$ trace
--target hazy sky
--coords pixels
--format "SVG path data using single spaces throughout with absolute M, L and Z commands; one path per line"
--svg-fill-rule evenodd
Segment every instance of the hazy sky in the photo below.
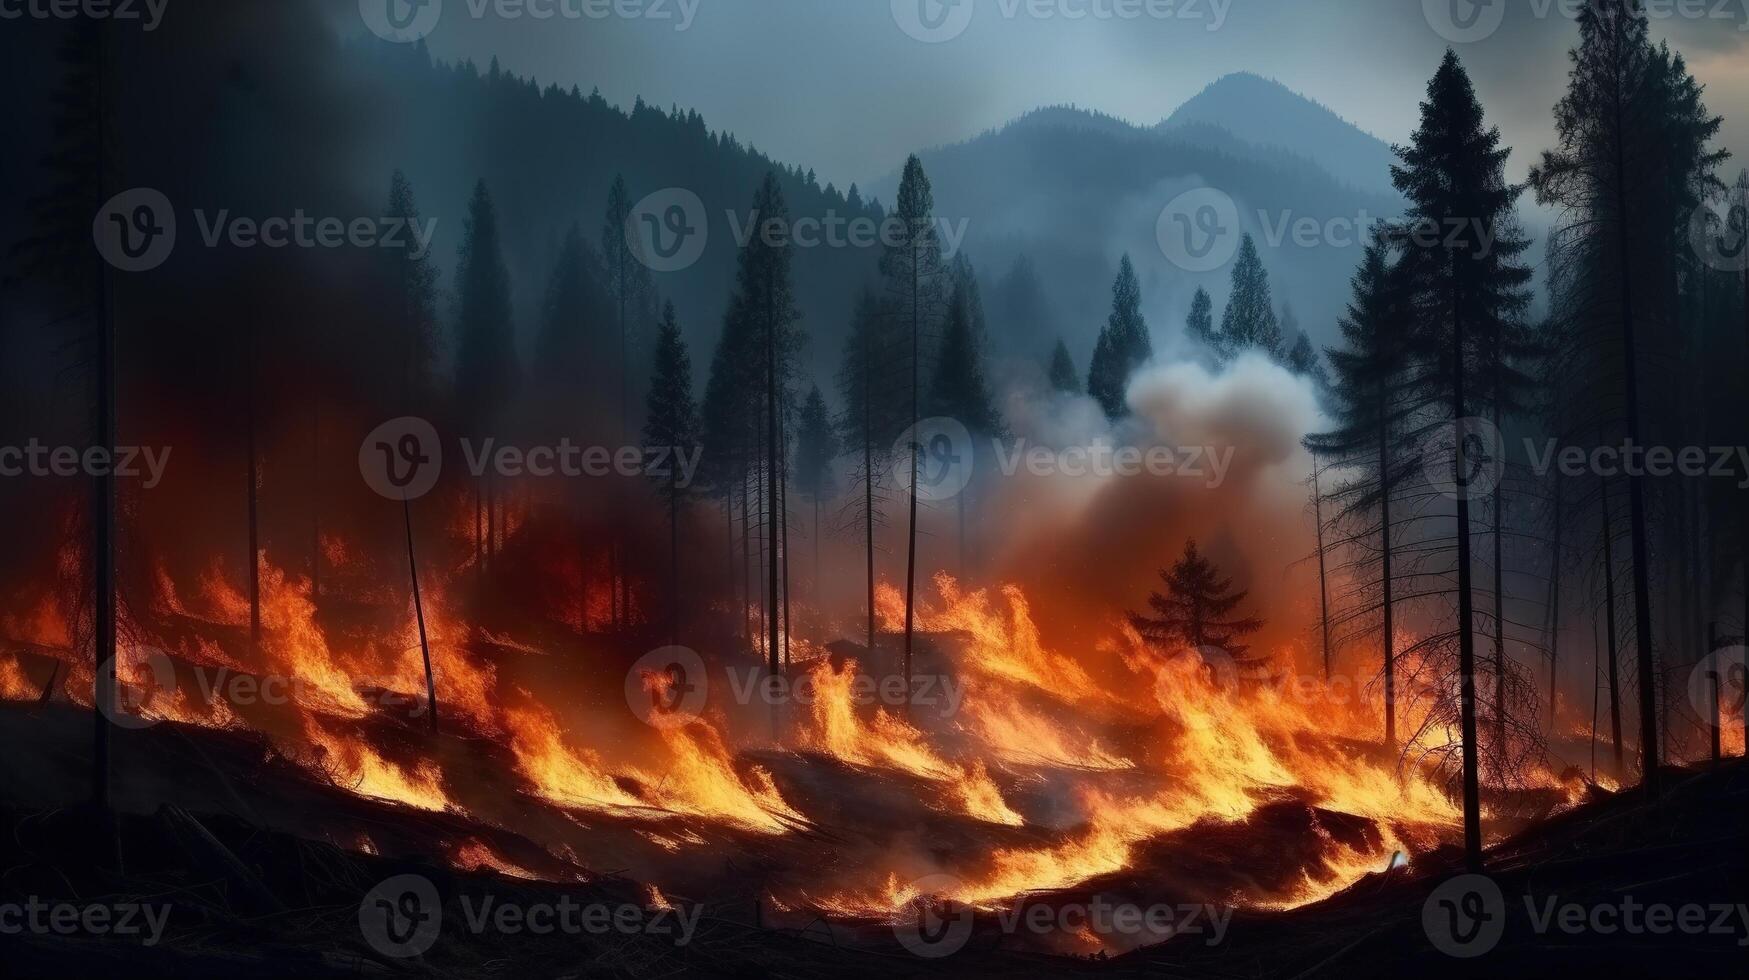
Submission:
M 1573 0 L 1321 0 L 691 0 L 442 0 L 443 11 L 427 41 L 440 58 L 499 59 L 508 68 L 543 81 L 599 88 L 610 101 L 629 105 L 636 95 L 656 104 L 697 108 L 713 128 L 727 129 L 781 160 L 808 166 L 840 185 L 892 172 L 913 149 L 961 140 L 1041 105 L 1072 103 L 1151 125 L 1221 74 L 1241 70 L 1272 76 L 1390 142 L 1410 132 L 1425 83 L 1449 41 L 1432 23 L 1499 27 L 1482 39 L 1456 43 L 1491 115 L 1514 147 L 1513 170 L 1519 174 L 1548 142 L 1550 109 L 1562 91 L 1575 26 L 1562 12 Z M 1723 144 L 1749 152 L 1749 0 L 1654 0 L 1655 30 L 1682 50 L 1707 88 L 1709 108 L 1726 116 Z M 931 43 L 916 39 L 933 23 L 952 38 Z

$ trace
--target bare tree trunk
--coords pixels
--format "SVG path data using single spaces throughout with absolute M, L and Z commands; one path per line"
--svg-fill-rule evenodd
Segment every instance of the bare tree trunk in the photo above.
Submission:
M 411 513 L 411 501 L 403 498 L 403 515 L 413 603 L 415 611 L 428 696 L 428 723 L 431 734 L 436 735 L 438 731 L 438 704 L 425 617 L 424 616 Z
M 1321 505 L 1321 484 L 1317 457 L 1314 452 L 1313 457 L 1315 524 L 1316 522 L 1321 612 L 1320 621 L 1325 682 L 1331 681 L 1333 671 L 1329 631 L 1329 610 L 1327 586 L 1325 544 Z
M 1386 747 L 1394 753 L 1398 747 L 1395 706 L 1393 593 L 1389 464 L 1388 453 L 1387 410 L 1382 396 L 1377 405 L 1378 427 L 1378 456 L 1381 486 L 1381 583 L 1383 610 L 1382 636 L 1385 701 Z
M 1553 531 L 1550 599 L 1548 617 L 1548 646 L 1550 663 L 1549 694 L 1550 732 L 1554 732 L 1556 723 L 1559 662 L 1559 646 L 1563 529 L 1563 509 L 1564 499 L 1562 478 L 1557 471 L 1554 481 L 1554 524 Z
M 245 422 L 246 427 L 247 481 L 248 588 L 250 605 L 250 663 L 260 669 L 261 627 L 259 532 L 259 474 L 258 469 L 255 366 L 258 331 L 253 324 L 248 327 L 245 360 L 242 375 L 246 393 Z
M 1477 738 L 1470 523 L 1466 450 L 1467 407 L 1465 394 L 1465 332 L 1455 295 L 1451 307 L 1453 319 L 1454 424 L 1458 427 L 1455 433 L 1454 474 L 1457 488 L 1456 513 L 1459 637 L 1460 715 L 1463 793 L 1465 857 L 1467 869 L 1474 874 L 1482 869 L 1482 841 L 1479 804 L 1479 768 Z
M 919 418 L 920 351 L 921 313 L 918 305 L 921 292 L 914 246 L 911 273 L 910 423 L 909 436 L 914 444 L 908 448 L 911 454 L 911 467 L 909 491 L 909 518 L 905 602 L 905 618 L 902 668 L 906 691 L 910 692 L 911 687 L 915 609 L 915 580 L 916 574 L 919 472 L 921 451 L 915 444 L 917 437 L 916 428 Z M 910 698 L 906 698 L 908 712 Z
M 1649 586 L 1649 552 L 1643 477 L 1637 470 L 1629 476 L 1630 521 L 1640 710 L 1642 783 L 1650 799 L 1659 797 L 1657 695 Z M 1623 143 L 1627 137 L 1621 116 L 1622 95 L 1616 93 L 1615 190 L 1619 226 L 1617 230 L 1618 272 L 1622 320 L 1627 438 L 1633 445 L 1640 445 L 1640 428 L 1636 325 L 1629 237 L 1631 227 Z
M 1610 707 L 1613 759 L 1617 777 L 1623 777 L 1624 753 L 1622 735 L 1621 711 L 1617 645 L 1616 602 L 1614 579 L 1613 531 L 1609 500 L 1609 489 L 1607 479 L 1600 476 L 1604 568 L 1603 573 L 1606 596 L 1606 636 L 1608 665 L 1607 676 Z
M 775 508 L 780 525 L 781 551 L 782 568 L 781 572 L 782 646 L 782 659 L 786 670 L 790 663 L 790 551 L 787 495 L 789 486 L 786 399 L 780 397 L 777 430 L 778 479 L 774 488 Z
M 321 534 L 321 494 L 322 488 L 321 473 L 321 406 L 319 397 L 312 396 L 312 453 L 311 476 L 311 543 L 310 572 L 312 601 L 321 597 L 321 573 L 322 557 Z
M 110 786 L 112 717 L 116 708 L 117 580 L 115 561 L 116 489 L 114 474 L 106 469 L 93 479 L 92 514 L 92 547 L 94 606 L 94 660 L 93 761 L 90 786 L 92 803 L 107 823 L 111 804 Z M 109 264 L 93 251 L 96 296 L 95 349 L 94 443 L 114 458 L 117 424 L 116 385 L 116 324 Z M 99 23 L 92 26 L 95 51 L 94 81 L 97 124 L 93 214 L 107 201 L 108 166 L 107 139 L 109 112 L 107 25 Z M 100 847 L 103 855 L 119 857 L 112 824 L 106 828 Z
M 1498 755 L 1500 766 L 1505 767 L 1510 756 L 1507 735 L 1507 712 L 1506 697 L 1507 663 L 1504 640 L 1504 604 L 1503 537 L 1505 515 L 1503 494 L 1498 481 L 1492 491 L 1494 517 L 1493 540 L 1494 620 L 1494 729 L 1495 751 Z M 1495 423 L 1497 431 L 1499 414 L 1496 404 Z

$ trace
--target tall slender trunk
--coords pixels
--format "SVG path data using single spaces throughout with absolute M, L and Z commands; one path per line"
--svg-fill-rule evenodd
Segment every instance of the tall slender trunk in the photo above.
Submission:
M 1630 520 L 1640 712 L 1642 783 L 1649 798 L 1656 799 L 1660 791 L 1658 767 L 1659 744 L 1649 579 L 1649 553 L 1643 476 L 1637 470 L 1629 476 Z M 1618 275 L 1621 305 L 1627 427 L 1629 444 L 1640 445 L 1640 431 L 1636 325 L 1630 245 L 1631 224 L 1626 185 L 1625 142 L 1627 136 L 1622 115 L 1623 96 L 1619 89 L 1619 71 L 1615 96 L 1614 184 L 1619 225 L 1617 231 Z
M 311 474 L 311 539 L 310 562 L 311 591 L 312 601 L 321 597 L 321 572 L 322 558 L 321 535 L 321 407 L 319 397 L 312 397 L 312 451 Z
M 967 546 L 966 530 L 967 522 L 967 491 L 963 490 L 956 496 L 958 532 L 958 565 L 959 575 L 962 581 L 968 577 Z
M 791 629 L 790 588 L 790 550 L 787 496 L 789 485 L 787 428 L 786 424 L 787 406 L 781 398 L 778 425 L 779 477 L 775 489 L 777 505 L 776 510 L 780 522 L 781 556 L 782 564 L 781 577 L 782 629 L 783 637 L 782 650 L 784 666 L 787 670 L 790 663 Z
M 771 283 L 767 281 L 764 307 L 766 315 L 766 412 L 765 439 L 766 463 L 765 470 L 767 507 L 767 573 L 766 577 L 768 600 L 771 604 L 766 630 L 768 668 L 773 677 L 780 672 L 779 650 L 780 636 L 779 611 L 776 604 L 779 600 L 779 514 L 778 467 L 781 450 L 778 425 L 778 327 L 776 302 Z M 773 738 L 780 734 L 780 707 L 774 698 L 772 706 Z
M 255 368 L 258 331 L 252 323 L 248 329 L 245 359 L 242 375 L 246 393 L 245 419 L 247 464 L 246 469 L 247 485 L 248 590 L 250 605 L 249 651 L 252 664 L 260 665 L 261 631 L 259 510 L 259 481 L 257 439 L 257 401 Z
M 1386 748 L 1395 753 L 1398 745 L 1396 726 L 1396 699 L 1394 669 L 1394 642 L 1393 597 L 1389 462 L 1388 451 L 1388 416 L 1384 397 L 1382 392 L 1377 404 L 1378 443 L 1377 448 L 1381 487 L 1381 584 L 1383 607 L 1382 642 L 1386 737 Z
M 1743 566 L 1743 646 L 1749 649 L 1749 488 L 1740 493 L 1741 506 L 1739 529 Z M 1744 333 L 1746 348 L 1745 366 L 1749 369 L 1749 265 L 1743 270 L 1743 301 Z M 1745 733 L 1745 757 L 1749 759 L 1749 698 L 1745 698 L 1742 705 Z M 1745 472 L 1744 479 L 1749 482 L 1749 472 Z M 1745 199 L 1744 205 L 1749 208 L 1749 199 Z
M 1609 500 L 1609 486 L 1606 478 L 1600 476 L 1603 547 L 1603 574 L 1606 596 L 1606 637 L 1608 664 L 1607 681 L 1609 695 L 1613 759 L 1617 777 L 1623 777 L 1624 753 L 1622 731 L 1620 692 L 1617 645 L 1616 600 L 1614 581 L 1613 528 Z
M 1324 675 L 1327 683 L 1332 679 L 1333 670 L 1329 632 L 1329 611 L 1327 587 L 1324 530 L 1322 519 L 1321 484 L 1317 456 L 1313 453 L 1314 501 L 1317 539 L 1321 613 L 1320 618 Z
M 669 643 L 677 645 L 680 610 L 679 539 L 678 520 L 679 489 L 677 476 L 671 482 L 669 497 L 669 520 L 670 534 Z
M 1716 766 L 1722 759 L 1722 719 L 1719 701 L 1720 697 L 1720 674 L 1716 666 L 1708 672 L 1710 697 L 1709 727 L 1710 731 L 1710 761 Z M 1707 654 L 1709 659 L 1719 648 L 1716 622 L 1709 624 Z
M 1549 694 L 1550 732 L 1554 732 L 1558 687 L 1559 665 L 1559 646 L 1563 527 L 1563 484 L 1558 471 L 1554 480 L 1554 524 L 1553 531 L 1550 600 L 1548 618 L 1548 644 L 1550 663 Z
M 726 578 L 731 595 L 735 597 L 744 610 L 744 602 L 740 601 L 742 597 L 740 585 L 736 573 L 733 510 L 733 495 L 732 488 L 724 488 L 722 500 L 722 508 L 725 521 L 725 564 Z
M 423 608 L 416 553 L 410 500 L 403 498 L 403 514 L 413 603 L 415 611 L 428 697 L 428 723 L 431 734 L 437 735 L 439 706 L 435 690 L 435 684 L 426 623 Z
M 1504 586 L 1503 541 L 1505 514 L 1505 502 L 1501 480 L 1497 480 L 1492 491 L 1493 524 L 1494 648 L 1494 748 L 1503 771 L 1510 757 L 1507 735 L 1507 660 L 1504 641 Z M 1502 399 L 1499 345 L 1497 341 L 1494 353 L 1495 394 L 1492 415 L 1495 430 L 1499 431 L 1501 417 L 1500 404 Z
M 116 708 L 117 582 L 115 561 L 116 489 L 114 474 L 106 469 L 92 478 L 92 549 L 94 605 L 94 660 L 93 759 L 90 790 L 93 806 L 107 818 L 111 804 L 110 787 L 112 716 Z M 96 298 L 93 441 L 113 459 L 117 432 L 116 375 L 116 324 L 109 264 L 100 254 L 92 253 Z M 97 196 L 91 213 L 96 213 L 106 200 L 108 157 L 107 151 L 108 103 L 108 27 L 100 23 L 92 26 L 95 48 L 94 89 L 97 126 L 94 188 Z M 107 855 L 112 849 L 110 827 L 106 829 L 102 852 Z
M 1455 426 L 1454 477 L 1457 485 L 1456 518 L 1459 607 L 1460 722 L 1462 745 L 1465 860 L 1469 872 L 1479 872 L 1482 867 L 1482 841 L 1479 804 L 1479 766 L 1478 761 L 1470 526 L 1467 462 L 1465 458 L 1467 419 L 1465 383 L 1465 332 L 1455 288 L 1451 307 L 1453 318 L 1453 404 Z
M 909 448 L 911 456 L 911 469 L 909 485 L 909 520 L 906 577 L 904 637 L 902 667 L 906 692 L 910 691 L 911 687 L 915 609 L 915 582 L 917 546 L 918 500 L 917 482 L 919 477 L 921 449 L 916 444 L 919 407 L 921 311 L 918 304 L 921 293 L 918 260 L 914 245 L 911 268 L 910 422 L 909 434 L 913 444 Z
M 742 548 L 743 640 L 749 650 L 753 650 L 753 639 L 754 635 L 752 618 L 753 598 L 751 521 L 749 481 L 752 477 L 751 471 L 743 472 L 740 482 L 741 508 L 741 526 Z
M 864 520 L 865 525 L 866 599 L 867 628 L 866 645 L 867 656 L 872 660 L 875 647 L 875 590 L 873 496 L 872 486 L 874 478 L 873 462 L 872 370 L 872 341 L 867 338 L 864 330 L 863 390 L 863 468 L 865 488 L 865 501 Z M 1746 582 L 1749 582 L 1749 565 L 1746 565 Z

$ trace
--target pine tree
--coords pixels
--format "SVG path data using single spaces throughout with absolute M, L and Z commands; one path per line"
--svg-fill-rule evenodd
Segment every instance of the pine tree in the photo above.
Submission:
M 1267 273 L 1263 266 L 1252 237 L 1247 233 L 1243 237 L 1232 273 L 1232 293 L 1223 316 L 1219 348 L 1230 358 L 1249 350 L 1257 350 L 1278 361 L 1283 353 L 1282 335 L 1273 304 Z
M 456 398 L 471 435 L 487 436 L 502 422 L 519 376 L 512 319 L 509 275 L 502 254 L 496 211 L 483 179 L 476 184 L 465 225 L 456 268 L 456 317 L 458 336 L 456 363 Z M 476 491 L 476 567 L 482 571 L 490 557 L 495 496 L 490 476 Z M 484 507 L 485 527 L 480 516 Z
M 389 268 L 389 280 L 395 284 L 400 303 L 394 312 L 399 318 L 399 328 L 395 332 L 396 342 L 404 349 L 402 386 L 404 398 L 413 403 L 421 402 L 431 383 L 429 373 L 438 346 L 437 287 L 439 272 L 428 255 L 411 248 L 382 249 Z M 388 217 L 406 227 L 416 227 L 421 216 L 411 185 L 401 170 L 396 169 L 391 178 Z
M 1614 362 L 1591 360 L 1601 374 L 1620 374 L 1619 420 L 1628 440 L 1639 444 L 1648 423 L 1640 376 L 1648 326 L 1656 324 L 1661 281 L 1673 282 L 1677 274 L 1663 275 L 1677 252 L 1674 232 L 1715 178 L 1712 172 L 1723 156 L 1704 149 L 1720 125 L 1700 104 L 1699 91 L 1678 59 L 1652 47 L 1644 7 L 1636 0 L 1589 0 L 1579 13 L 1580 43 L 1572 55 L 1569 90 L 1555 109 L 1558 149 L 1546 153 L 1530 177 L 1540 202 L 1560 206 L 1565 218 L 1562 239 L 1582 255 L 1572 263 L 1591 271 L 1573 284 L 1586 316 L 1571 323 L 1565 334 L 1595 350 L 1605 335 L 1613 333 Z M 1652 549 L 1649 539 L 1647 490 L 1640 472 L 1627 478 L 1640 703 L 1642 780 L 1650 796 L 1658 795 L 1659 734 L 1650 582 Z
M 763 405 L 760 457 L 764 463 L 762 476 L 768 608 L 766 636 L 768 667 L 773 676 L 779 673 L 782 637 L 783 601 L 780 589 L 781 529 L 785 518 L 782 499 L 781 460 L 784 453 L 780 414 L 789 403 L 788 388 L 791 362 L 799 341 L 794 326 L 800 315 L 795 306 L 791 272 L 792 252 L 788 241 L 755 235 L 739 253 L 734 304 L 741 310 L 758 351 L 757 386 Z M 766 175 L 754 197 L 752 208 L 764 221 L 786 221 L 789 213 L 775 171 Z M 774 705 L 773 722 L 778 723 Z
M 644 429 L 645 446 L 670 450 L 667 472 L 652 474 L 658 485 L 658 494 L 666 504 L 670 535 L 670 603 L 669 622 L 670 642 L 677 642 L 681 601 L 679 547 L 681 509 L 691 497 L 692 489 L 681 472 L 679 457 L 699 445 L 699 427 L 692 389 L 691 363 L 672 304 L 665 305 L 658 333 Z
M 1174 657 L 1190 651 L 1208 661 L 1213 657 L 1224 657 L 1226 664 L 1211 663 L 1217 670 L 1231 667 L 1237 672 L 1256 669 L 1269 662 L 1266 656 L 1253 655 L 1244 640 L 1262 628 L 1263 623 L 1257 618 L 1233 616 L 1248 596 L 1248 590 L 1234 591 L 1229 577 L 1222 576 L 1213 564 L 1199 552 L 1195 539 L 1188 542 L 1183 556 L 1170 568 L 1159 572 L 1166 591 L 1152 593 L 1148 604 L 1154 615 L 1129 614 L 1130 623 L 1146 641 L 1169 649 Z
M 573 223 L 567 233 L 548 283 L 543 305 L 540 330 L 536 340 L 537 361 L 536 368 L 545 384 L 551 388 L 569 389 L 578 386 L 598 361 L 599 353 L 595 350 L 590 329 L 597 321 L 606 300 L 598 294 L 592 267 L 595 260 L 583 238 L 580 226 Z
M 1002 435 L 1004 427 L 986 376 L 980 332 L 976 322 L 975 292 L 963 281 L 955 283 L 949 299 L 928 402 L 930 412 L 957 420 L 975 435 Z
M 752 632 L 748 613 L 751 603 L 751 583 L 746 574 L 748 550 L 743 544 L 743 575 L 735 575 L 735 547 L 734 516 L 737 494 L 741 494 L 743 517 L 742 538 L 744 543 L 749 532 L 746 520 L 745 492 L 758 449 L 758 416 L 747 393 L 758 390 L 758 345 L 745 312 L 733 303 L 725 315 L 723 329 L 713 355 L 702 406 L 702 433 L 705 452 L 701 466 L 703 478 L 722 503 L 725 519 L 729 581 L 738 583 L 744 644 L 752 648 Z
M 631 434 L 630 353 L 633 324 L 650 301 L 654 291 L 647 268 L 635 249 L 628 224 L 633 206 L 630 193 L 623 176 L 617 174 L 610 188 L 601 233 L 601 248 L 608 293 L 613 303 L 617 338 L 617 357 L 618 431 L 622 442 Z M 617 626 L 629 613 L 629 583 L 623 569 L 625 545 L 617 533 L 610 545 L 609 557 L 613 618 Z M 640 114 L 635 106 L 633 119 Z
M 902 388 L 909 394 L 909 427 L 913 432 L 920 418 L 925 350 L 940 315 L 943 281 L 946 274 L 933 213 L 933 193 L 919 159 L 914 155 L 907 159 L 892 217 L 906 233 L 902 243 L 887 243 L 880 260 L 880 270 L 887 284 L 888 306 L 895 322 L 894 338 L 904 353 L 909 375 Z M 914 446 L 908 480 L 908 518 L 905 602 L 906 606 L 902 669 L 906 684 L 910 683 L 913 653 L 918 516 L 917 484 L 921 452 Z
M 601 249 L 608 293 L 613 301 L 617 334 L 620 425 L 623 433 L 631 430 L 629 393 L 631 332 L 640 314 L 649 304 L 654 291 L 648 270 L 636 252 L 627 226 L 634 203 L 623 176 L 616 175 L 610 188 L 601 234 Z
M 1416 337 L 1440 368 L 1426 383 L 1448 406 L 1448 418 L 1461 429 L 1469 424 L 1476 383 L 1471 366 L 1480 339 L 1501 334 L 1524 310 L 1529 272 L 1512 261 L 1525 246 L 1511 235 L 1512 206 L 1521 189 L 1506 182 L 1502 169 L 1510 151 L 1500 146 L 1499 130 L 1484 128 L 1483 112 L 1469 79 L 1454 53 L 1448 52 L 1432 80 L 1411 145 L 1396 150 L 1402 163 L 1393 166 L 1393 182 L 1408 201 L 1405 260 L 1416 290 Z M 1466 862 L 1473 871 L 1481 868 L 1481 845 L 1470 523 L 1466 434 L 1460 430 L 1453 466 L 1457 481 L 1456 522 L 1461 743 Z
M 1053 391 L 1069 394 L 1081 394 L 1083 389 L 1069 350 L 1063 340 L 1058 339 L 1052 355 L 1048 376 L 1049 382 Z
M 408 249 L 388 249 L 385 254 L 391 266 L 389 280 L 393 285 L 395 300 L 391 312 L 398 315 L 401 341 L 404 351 L 401 390 L 403 411 L 410 411 L 420 401 L 427 385 L 426 374 L 436 331 L 436 285 L 439 273 L 426 257 Z M 411 592 L 427 689 L 427 721 L 433 734 L 437 731 L 439 710 L 416 551 L 411 499 L 403 499 L 402 506 Z M 411 186 L 401 171 L 395 170 L 391 180 L 389 214 L 407 227 L 416 227 L 419 215 Z
M 1127 413 L 1127 394 L 1129 383 L 1135 372 L 1152 358 L 1153 352 L 1148 328 L 1140 310 L 1140 285 L 1130 258 L 1127 254 L 1122 257 L 1119 271 L 1112 288 L 1112 309 L 1095 350 L 1088 381 L 1088 393 L 1098 401 L 1110 419 L 1117 420 Z
M 1187 317 L 1186 326 L 1187 335 L 1195 342 L 1211 352 L 1218 363 L 1224 363 L 1231 358 L 1231 352 L 1227 350 L 1220 335 L 1216 333 L 1213 320 L 1212 299 L 1206 290 L 1199 287 L 1194 294 L 1191 309 Z
M 838 380 L 839 396 L 844 408 L 838 424 L 841 440 L 859 460 L 855 477 L 862 483 L 861 493 L 853 495 L 849 508 L 853 522 L 861 525 L 865 556 L 866 650 L 873 654 L 875 631 L 875 541 L 874 528 L 881 512 L 875 501 L 881 493 L 880 476 L 894 440 L 902 433 L 908 406 L 903 392 L 892 382 L 893 320 L 882 308 L 880 298 L 867 290 L 856 299 Z
M 974 436 L 1001 437 L 1006 430 L 991 393 L 984 366 L 982 316 L 975 277 L 962 256 L 956 265 L 930 397 L 930 411 L 936 415 L 956 419 Z M 971 487 L 966 487 L 957 495 L 959 571 L 962 576 L 967 573 L 967 510 Z
M 822 503 L 837 494 L 831 466 L 840 453 L 838 438 L 819 385 L 813 385 L 799 413 L 796 447 L 795 484 L 798 491 L 813 504 L 814 579 L 817 601 L 823 584 L 820 556 Z
M 1334 376 L 1327 411 L 1337 424 L 1332 431 L 1311 436 L 1307 448 L 1355 474 L 1329 493 L 1340 505 L 1338 518 L 1357 518 L 1370 525 L 1374 509 L 1379 538 L 1377 579 L 1381 614 L 1380 640 L 1385 716 L 1385 747 L 1394 751 L 1397 747 L 1392 499 L 1412 472 L 1417 459 L 1403 446 L 1405 419 L 1414 410 L 1411 359 L 1412 314 L 1407 276 L 1394 256 L 1388 232 L 1378 232 L 1369 245 L 1352 282 L 1353 298 L 1340 325 L 1344 345 L 1328 353 Z

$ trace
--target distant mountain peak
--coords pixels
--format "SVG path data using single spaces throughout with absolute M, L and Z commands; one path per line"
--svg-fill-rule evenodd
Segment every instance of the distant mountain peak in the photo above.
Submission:
M 1388 144 L 1351 123 L 1330 108 L 1295 91 L 1279 81 L 1251 72 L 1235 72 L 1216 79 L 1155 127 L 1161 132 L 1197 125 L 1217 127 L 1246 142 L 1265 147 L 1281 148 L 1305 157 L 1347 184 L 1370 191 L 1389 191 L 1393 154 Z

